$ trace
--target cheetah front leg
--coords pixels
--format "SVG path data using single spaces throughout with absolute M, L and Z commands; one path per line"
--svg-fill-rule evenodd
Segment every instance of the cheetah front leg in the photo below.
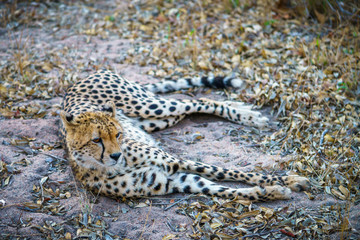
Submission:
M 186 161 L 174 159 L 170 160 L 168 164 L 172 166 L 171 169 L 176 169 L 180 172 L 193 173 L 212 180 L 221 181 L 237 181 L 242 182 L 248 184 L 262 186 L 268 186 L 283 185 L 289 188 L 294 191 L 301 191 L 306 190 L 310 188 L 310 183 L 307 178 L 295 175 L 283 176 L 264 175 L 257 173 L 245 172 L 237 170 L 232 170 L 228 169 L 197 162 L 186 160 Z
M 289 188 L 283 187 L 279 185 L 271 186 L 260 187 L 244 188 L 237 189 L 223 186 L 215 183 L 207 179 L 194 174 L 184 173 L 178 173 L 170 176 L 169 187 L 169 193 L 176 193 L 180 192 L 185 193 L 201 193 L 212 196 L 216 196 L 226 198 L 235 198 L 254 201 L 266 201 L 271 200 L 290 199 L 290 195 L 291 191 Z

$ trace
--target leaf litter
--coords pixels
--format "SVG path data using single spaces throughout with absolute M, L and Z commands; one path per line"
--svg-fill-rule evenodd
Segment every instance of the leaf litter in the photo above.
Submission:
M 193 221 L 191 238 L 197 239 L 268 238 L 280 238 L 289 237 L 319 239 L 336 232 L 348 237 L 352 236 L 348 217 L 351 206 L 359 204 L 360 197 L 359 184 L 360 119 L 359 50 L 359 31 L 356 26 L 345 24 L 337 28 L 329 28 L 304 19 L 290 19 L 274 11 L 274 5 L 269 1 L 259 1 L 255 4 L 247 1 L 196 1 L 192 2 L 149 0 L 129 4 L 127 12 L 104 5 L 95 5 L 93 1 L 67 2 L 61 3 L 44 1 L 1 6 L 2 27 L 9 31 L 13 44 L 0 59 L 0 115 L 4 118 L 44 118 L 48 110 L 47 106 L 32 103 L 19 107 L 22 102 L 37 99 L 48 99 L 63 95 L 66 88 L 87 72 L 104 67 L 112 69 L 111 61 L 120 64 L 132 64 L 151 67 L 147 74 L 158 78 L 169 77 L 175 78 L 212 73 L 216 75 L 233 74 L 245 80 L 245 87 L 239 92 L 212 91 L 228 98 L 254 104 L 258 107 L 271 106 L 271 114 L 275 116 L 281 127 L 270 126 L 271 133 L 261 133 L 257 136 L 236 130 L 227 133 L 235 141 L 244 139 L 269 153 L 292 157 L 281 167 L 311 179 L 313 187 L 307 194 L 311 200 L 321 191 L 345 202 L 329 206 L 325 205 L 315 209 L 299 208 L 291 205 L 276 209 L 268 208 L 238 200 L 208 199 L 206 203 L 197 200 L 180 205 L 178 212 L 190 217 Z M 38 48 L 35 37 L 23 39 L 23 31 L 30 27 L 34 29 L 44 27 L 58 38 L 73 35 L 85 36 L 88 43 L 94 38 L 107 39 L 112 36 L 127 39 L 133 43 L 126 53 L 108 61 L 88 58 L 64 46 Z M 33 186 L 34 196 L 42 200 L 24 207 L 36 211 L 46 209 L 52 213 L 60 213 L 65 209 L 57 203 L 61 193 L 46 185 L 45 181 L 39 186 Z M 77 236 L 107 237 L 95 227 L 87 229 L 83 215 L 79 215 L 76 221 L 79 226 Z M 1 161 L 0 175 L 3 183 L 10 181 L 6 163 Z M 42 228 L 70 237 L 68 232 L 54 228 L 53 223 L 46 223 Z M 189 142 L 200 141 L 204 137 L 198 133 L 193 133 Z M 100 218 L 94 222 L 95 226 L 105 226 Z

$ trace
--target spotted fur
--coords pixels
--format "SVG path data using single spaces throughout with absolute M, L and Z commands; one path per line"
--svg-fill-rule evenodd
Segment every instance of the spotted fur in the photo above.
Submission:
M 147 84 L 143 86 L 145 89 L 154 93 L 165 93 L 179 90 L 183 89 L 187 89 L 195 87 L 201 87 L 203 86 L 213 88 L 225 88 L 229 87 L 240 88 L 244 85 L 244 82 L 240 79 L 232 75 L 226 76 L 217 76 L 209 75 L 211 76 L 206 76 L 190 78 L 181 78 L 177 80 L 173 80 L 169 78 L 164 80 L 164 81 L 152 84 Z
M 187 80 L 171 81 L 171 88 L 168 80 L 162 83 L 142 86 L 131 82 L 109 71 L 100 71 L 79 82 L 69 89 L 64 99 L 61 117 L 63 126 L 62 131 L 65 137 L 71 164 L 76 176 L 86 187 L 95 192 L 114 197 L 135 197 L 170 194 L 179 192 L 190 193 L 200 193 L 228 198 L 236 197 L 249 200 L 260 201 L 279 199 L 289 199 L 291 190 L 298 191 L 308 188 L 310 182 L 305 178 L 294 175 L 290 176 L 273 176 L 227 169 L 187 160 L 180 160 L 161 150 L 154 139 L 147 133 L 172 126 L 191 113 L 204 113 L 213 114 L 235 122 L 260 127 L 266 126 L 267 118 L 241 103 L 227 101 L 223 102 L 206 99 L 190 100 L 163 99 L 150 91 L 161 92 L 201 85 L 218 87 L 239 86 L 238 82 L 231 78 L 214 78 Z M 217 184 L 212 181 L 237 181 L 255 185 L 257 187 L 234 189 Z

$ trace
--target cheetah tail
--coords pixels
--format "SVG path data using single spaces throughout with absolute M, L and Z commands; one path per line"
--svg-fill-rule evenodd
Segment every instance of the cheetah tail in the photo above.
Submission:
M 175 80 L 167 78 L 160 82 L 152 84 L 142 85 L 145 89 L 154 93 L 164 93 L 171 92 L 183 89 L 187 89 L 195 87 L 199 87 L 203 86 L 213 88 L 219 88 L 221 89 L 231 87 L 240 88 L 244 85 L 244 81 L 238 78 L 233 74 L 226 76 L 213 76 L 212 74 L 208 76 L 189 78 L 182 78 Z

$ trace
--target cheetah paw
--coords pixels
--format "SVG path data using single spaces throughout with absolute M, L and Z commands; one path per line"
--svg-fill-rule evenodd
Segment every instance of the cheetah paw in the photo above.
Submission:
M 292 190 L 297 192 L 307 190 L 309 189 L 311 185 L 309 179 L 305 177 L 303 177 L 296 175 L 290 175 L 285 177 L 285 181 L 284 181 L 287 187 L 288 187 Z
M 291 191 L 289 188 L 278 185 L 273 185 L 275 186 L 268 186 L 265 188 L 268 193 L 267 195 L 271 198 L 270 199 L 276 200 L 274 199 L 283 199 L 288 200 L 286 199 L 291 199 Z
M 268 118 L 263 116 L 260 112 L 252 110 L 252 106 L 250 105 L 246 105 L 242 102 L 238 102 L 226 101 L 225 103 L 228 107 L 233 109 L 238 113 L 239 113 L 241 117 L 237 121 L 241 123 L 245 123 L 247 125 L 254 126 L 259 128 L 263 128 L 269 125 L 269 120 Z
M 269 119 L 266 117 L 260 117 L 262 118 L 253 119 L 253 122 L 250 124 L 252 125 L 259 128 L 264 128 L 269 125 Z

